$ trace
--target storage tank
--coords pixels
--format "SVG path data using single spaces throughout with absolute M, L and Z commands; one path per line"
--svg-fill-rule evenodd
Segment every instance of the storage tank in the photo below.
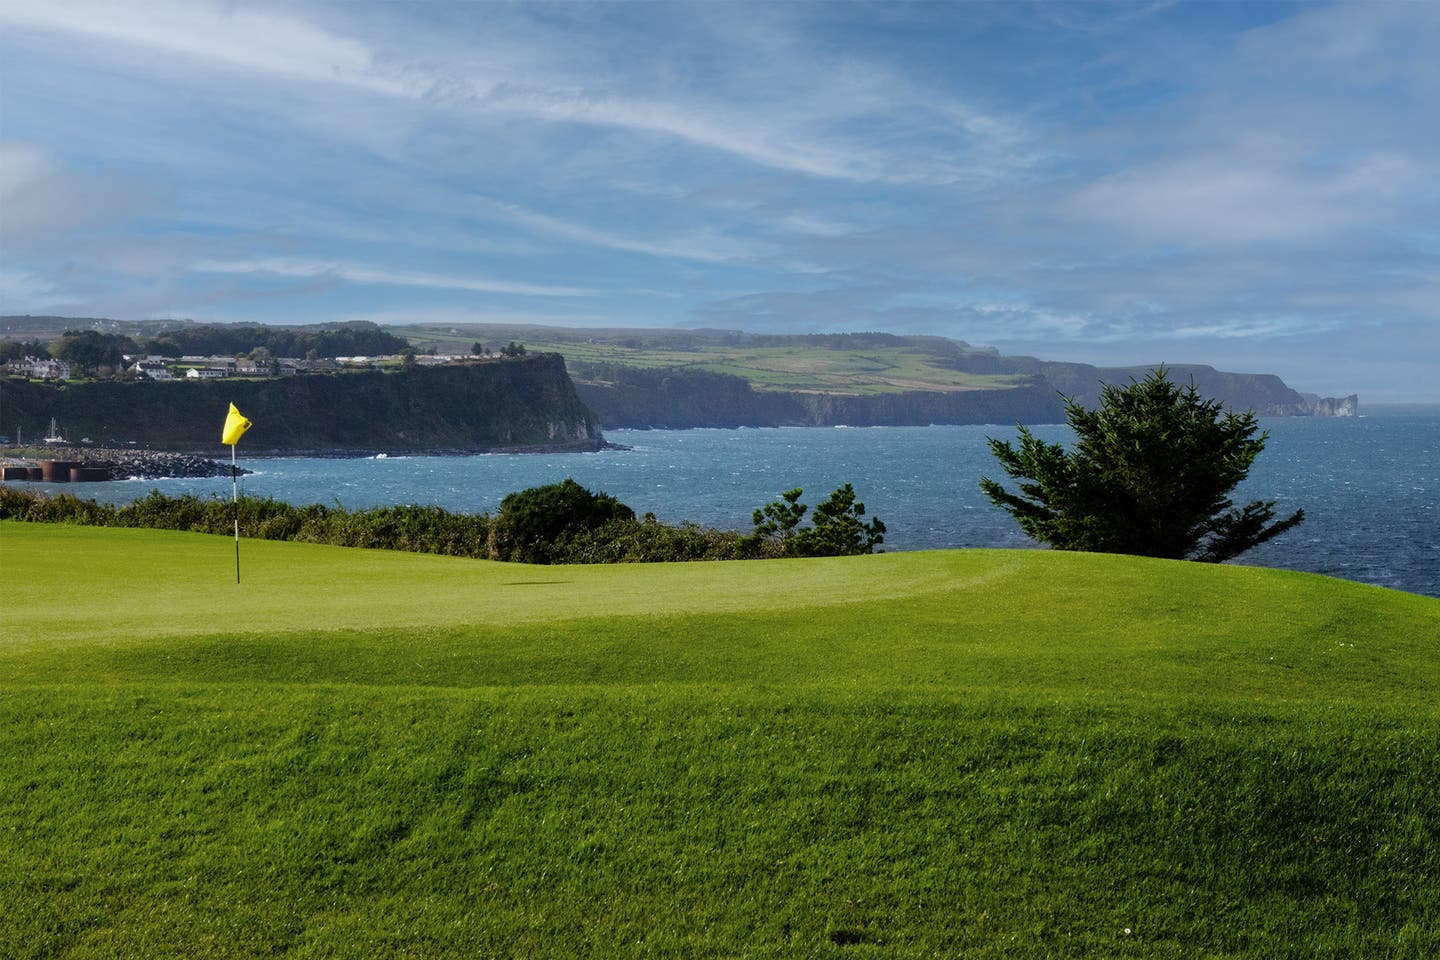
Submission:
M 65 460 L 41 460 L 39 463 L 43 480 L 47 482 L 69 482 L 71 469 L 80 465 L 76 462 Z

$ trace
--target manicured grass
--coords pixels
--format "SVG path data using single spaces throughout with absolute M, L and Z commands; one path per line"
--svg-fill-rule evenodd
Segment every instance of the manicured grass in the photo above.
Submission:
M 243 584 L 234 584 L 232 541 L 200 535 L 0 523 L 4 600 L 0 671 L 0 956 L 403 956 L 936 957 L 1426 957 L 1440 949 L 1440 601 L 1303 574 L 1035 551 L 956 551 L 835 559 L 592 567 L 535 567 L 260 541 L 242 542 Z

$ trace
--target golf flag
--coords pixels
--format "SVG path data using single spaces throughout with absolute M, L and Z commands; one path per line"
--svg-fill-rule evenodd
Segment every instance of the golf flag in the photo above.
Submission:
M 242 414 L 232 401 L 229 407 L 229 411 L 224 426 L 222 434 L 222 443 L 233 446 L 237 444 L 243 434 L 252 426 L 252 422 Z
M 222 432 L 222 442 L 232 447 L 232 501 L 234 505 L 234 522 L 236 569 L 236 583 L 240 582 L 239 509 L 238 504 L 238 471 L 236 461 L 236 445 L 246 431 L 252 426 L 252 422 L 242 414 L 232 401 Z

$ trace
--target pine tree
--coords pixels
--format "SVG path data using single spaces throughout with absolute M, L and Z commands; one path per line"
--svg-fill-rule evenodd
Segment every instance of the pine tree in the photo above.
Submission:
M 1194 384 L 1178 387 L 1162 367 L 1125 387 L 1103 386 L 1099 408 L 1090 411 L 1071 399 L 1066 402 L 1066 416 L 1078 439 L 1072 451 L 1040 441 L 1022 426 L 1017 446 L 990 437 L 990 449 L 1008 475 L 1019 481 L 1019 493 L 1010 493 L 993 479 L 982 478 L 979 485 L 992 502 L 1010 512 L 1027 535 L 1058 549 L 1116 553 L 1217 562 L 1228 560 L 1302 522 L 1303 510 L 1274 522 L 1274 501 L 1255 501 L 1236 509 L 1228 495 L 1245 477 L 1266 442 L 1253 411 L 1240 414 L 1224 410 L 1221 402 L 1203 399 Z

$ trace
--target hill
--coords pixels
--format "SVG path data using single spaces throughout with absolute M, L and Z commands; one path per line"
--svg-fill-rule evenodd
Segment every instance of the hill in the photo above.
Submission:
M 593 329 L 479 324 L 390 327 L 419 347 L 450 351 L 517 340 L 530 348 L 562 353 L 583 400 L 611 427 L 818 425 L 921 425 L 929 423 L 1063 422 L 1063 394 L 1093 407 L 1101 385 L 1143 378 L 1150 367 L 1106 368 L 1012 356 L 947 338 L 883 334 L 765 335 L 718 330 Z M 1193 378 L 1203 392 L 1234 407 L 1272 416 L 1352 416 L 1357 412 L 1358 398 L 1321 398 L 1296 392 L 1274 375 L 1224 373 L 1206 365 L 1169 365 L 1181 380 Z
M 1012 356 L 941 337 L 862 333 L 810 335 L 764 335 L 712 329 L 607 329 L 489 324 L 375 326 L 368 322 L 280 328 L 251 324 L 208 325 L 172 320 L 137 322 L 51 317 L 0 317 L 0 337 L 45 339 L 75 327 L 128 336 L 160 351 L 243 353 L 261 345 L 278 357 L 307 344 L 317 349 L 349 344 L 344 353 L 388 352 L 402 337 L 419 351 L 470 354 L 477 342 L 492 352 L 515 340 L 530 351 L 562 354 L 581 401 L 595 413 L 601 425 L 615 428 L 813 425 L 923 425 L 931 423 L 1064 422 L 1062 396 L 1094 406 L 1102 383 L 1124 383 L 1149 373 L 1149 367 L 1106 368 Z M 1268 416 L 1355 416 L 1359 398 L 1323 398 L 1294 391 L 1273 375 L 1225 373 L 1205 365 L 1169 365 L 1181 380 L 1194 379 L 1204 395 Z
M 954 551 L 822 560 L 550 568 L 246 540 L 244 585 L 233 584 L 231 541 L 202 535 L 0 523 L 6 570 L 6 632 L 0 655 L 0 945 L 4 956 L 149 955 L 856 957 L 1427 957 L 1440 950 L 1440 754 L 1437 749 L 1440 601 L 1298 573 L 1043 551 Z

